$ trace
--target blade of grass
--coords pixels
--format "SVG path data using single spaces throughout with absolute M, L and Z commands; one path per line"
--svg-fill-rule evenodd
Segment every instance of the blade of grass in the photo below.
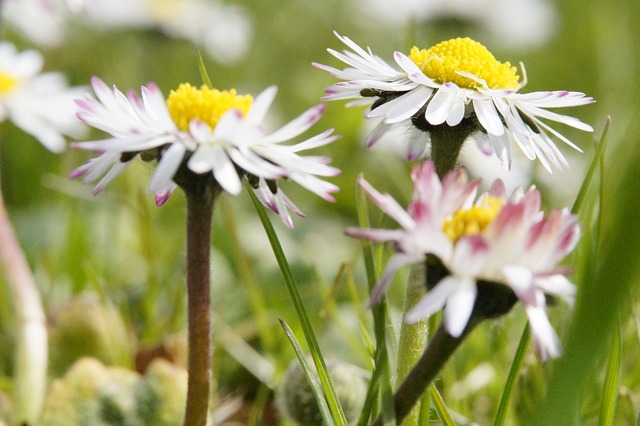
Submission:
M 395 415 L 393 403 L 393 393 L 389 367 L 389 359 L 386 341 L 386 325 L 387 314 L 386 299 L 372 307 L 374 326 L 374 334 L 376 341 L 375 365 L 366 400 L 360 417 L 357 424 L 361 426 L 367 424 L 374 406 L 375 398 L 379 391 L 382 401 L 382 408 L 384 425 L 395 425 Z M 375 287 L 378 279 L 375 262 L 375 256 L 372 243 L 363 239 L 362 243 L 364 260 L 368 286 L 370 291 Z M 367 209 L 367 200 L 365 195 L 358 186 L 356 193 L 356 201 L 359 227 L 369 228 L 370 224 Z
M 319 312 L 319 318 L 323 319 L 329 316 L 332 322 L 336 327 L 340 334 L 343 342 L 347 345 L 349 351 L 363 362 L 370 362 L 370 352 L 366 345 L 362 345 L 362 326 L 358 331 L 354 331 L 350 325 L 350 317 L 345 318 L 342 314 L 338 307 L 339 289 L 341 284 L 346 278 L 347 268 L 345 263 L 343 263 L 328 291 L 326 291 L 327 285 L 321 285 L 317 286 L 319 297 L 325 301 L 322 308 Z M 316 272 L 315 276 L 317 282 L 322 283 L 324 279 Z M 356 301 L 356 306 L 353 308 L 358 310 L 360 301 Z
M 346 266 L 346 280 L 350 298 L 359 321 L 359 326 L 362 338 L 364 340 L 365 346 L 372 360 L 375 349 L 371 338 L 367 329 L 366 315 L 362 307 L 361 300 L 358 293 L 354 279 L 351 265 L 347 263 Z
M 196 49 L 196 52 L 199 70 L 204 84 L 209 88 L 213 88 L 212 84 L 204 63 L 203 57 L 199 49 Z
M 621 361 L 621 336 L 620 323 L 619 321 L 613 333 L 603 390 L 602 401 L 600 409 L 599 422 L 599 426 L 612 426 L 614 422 L 618 398 L 618 390 L 620 381 Z
M 437 389 L 435 384 L 430 384 L 430 390 L 431 398 L 434 404 L 437 413 L 440 420 L 443 425 L 448 426 L 455 426 L 455 422 L 453 420 L 445 403 Z
M 611 118 L 609 115 L 605 121 L 604 128 L 597 146 L 595 155 L 591 162 L 588 170 L 571 210 L 574 213 L 578 213 L 585 200 L 591 182 L 596 171 L 600 165 L 603 158 L 607 140 L 608 131 L 611 124 Z
M 333 420 L 332 415 L 326 400 L 325 400 L 322 388 L 318 382 L 314 373 L 310 368 L 306 360 L 305 354 L 303 350 L 289 326 L 283 319 L 278 319 L 295 352 L 310 385 L 325 425 L 332 425 L 336 424 Z
M 522 366 L 528 345 L 530 341 L 530 328 L 528 322 L 526 323 L 523 331 L 510 368 L 509 372 L 501 397 L 493 425 L 496 426 L 503 426 L 511 400 L 514 388 Z
M 323 388 L 334 420 L 339 426 L 347 426 L 346 418 L 338 399 L 337 394 L 329 376 L 326 365 L 312 327 L 293 275 L 279 240 L 267 213 L 250 186 L 245 179 L 244 184 L 256 209 L 266 233 L 279 266 L 302 327 L 305 338 L 316 367 Z
M 271 354 L 276 353 L 276 341 L 269 318 L 268 309 L 265 302 L 266 298 L 263 289 L 255 275 L 253 266 L 246 252 L 242 247 L 235 215 L 225 199 L 221 199 L 219 207 L 224 218 L 229 236 L 227 240 L 233 256 L 233 262 L 235 263 L 240 282 L 246 286 L 246 291 L 256 324 L 261 345 L 267 353 Z

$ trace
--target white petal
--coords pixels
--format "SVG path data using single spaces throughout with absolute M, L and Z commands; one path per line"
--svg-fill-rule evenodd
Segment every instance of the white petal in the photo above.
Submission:
M 559 357 L 562 353 L 561 344 L 558 337 L 550 323 L 547 317 L 543 307 L 535 307 L 527 306 L 526 310 L 535 343 L 541 358 L 544 360 L 549 356 L 553 358 Z
M 463 117 L 460 113 L 460 106 L 461 102 L 459 93 L 460 89 L 453 83 L 448 83 L 443 85 L 438 89 L 429 103 L 426 110 L 425 117 L 430 124 L 435 125 L 440 125 L 446 121 L 451 126 L 457 125 Z M 464 104 L 461 105 L 464 109 Z
M 149 193 L 159 193 L 171 187 L 171 182 L 178 168 L 183 160 L 186 149 L 183 144 L 178 143 L 174 143 L 166 151 L 163 155 L 151 179 L 147 189 Z
M 255 99 L 250 109 L 245 118 L 246 122 L 251 125 L 255 126 L 261 124 L 277 93 L 277 86 L 271 86 L 266 89 L 259 95 Z
M 459 278 L 457 284 L 455 291 L 451 294 L 447 300 L 443 319 L 445 327 L 452 337 L 459 337 L 465 329 L 472 312 L 477 293 L 476 283 L 473 279 L 465 278 L 467 279 Z
M 418 86 L 418 87 L 395 99 L 388 103 L 393 105 L 387 112 L 385 116 L 385 123 L 396 123 L 407 119 L 413 116 L 427 102 L 433 91 L 433 89 L 423 86 Z
M 389 260 L 376 286 L 372 291 L 369 302 L 369 306 L 372 306 L 378 303 L 382 298 L 391 284 L 396 273 L 400 268 L 408 264 L 420 261 L 420 257 L 409 255 L 402 253 L 395 253 Z
M 447 300 L 451 294 L 456 291 L 458 281 L 451 276 L 448 276 L 443 279 L 420 300 L 416 306 L 409 311 L 405 317 L 405 322 L 410 323 L 415 323 L 432 315 L 442 308 L 446 304 Z
M 492 100 L 488 99 L 473 99 L 474 110 L 480 123 L 487 132 L 492 135 L 499 136 L 503 134 L 505 129 L 499 114 L 496 109 Z
M 308 129 L 321 118 L 326 108 L 325 104 L 319 104 L 309 109 L 299 116 L 275 132 L 264 138 L 264 143 L 276 143 L 291 139 L 299 135 Z

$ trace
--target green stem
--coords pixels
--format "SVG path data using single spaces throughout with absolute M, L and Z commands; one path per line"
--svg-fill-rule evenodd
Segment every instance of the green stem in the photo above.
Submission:
M 213 212 L 214 198 L 206 192 L 185 190 L 187 201 L 187 286 L 188 308 L 188 384 L 186 408 L 184 422 L 184 426 L 206 426 L 210 395 L 212 347 L 211 324 L 210 271 L 211 222 Z
M 458 162 L 459 155 L 464 142 L 469 135 L 478 128 L 474 119 L 465 119 L 458 125 L 454 127 L 450 127 L 444 124 L 438 126 L 434 126 L 429 129 L 429 133 L 431 140 L 431 158 L 434 163 L 438 177 L 441 179 L 450 171 L 454 170 Z
M 523 364 L 525 356 L 530 340 L 530 327 L 528 322 L 526 323 L 523 331 L 511 365 L 510 369 L 502 394 L 493 426 L 503 426 L 506 419 L 507 412 L 510 404 L 515 385 Z
M 424 351 L 427 338 L 428 326 L 428 321 L 425 319 L 413 324 L 405 323 L 404 317 L 418 302 L 425 295 L 425 281 L 426 277 L 425 270 L 425 262 L 412 265 L 409 276 L 405 297 L 403 309 L 403 321 L 401 326 L 398 353 L 397 367 L 396 372 L 396 386 L 405 379 Z M 405 420 L 404 426 L 418 426 L 420 419 L 421 408 L 417 403 Z
M 40 414 L 45 396 L 48 352 L 46 321 L 41 299 L 32 274 L 15 234 L 7 213 L 1 191 L 0 192 L 0 260 L 10 291 L 17 318 L 17 342 L 15 356 L 14 399 L 14 409 L 13 420 L 20 424 L 35 424 Z
M 452 337 L 445 329 L 443 324 L 441 324 L 423 354 L 400 387 L 399 387 L 394 396 L 394 403 L 396 423 L 400 424 L 411 411 L 413 407 L 447 361 L 472 329 L 481 321 L 480 317 L 472 316 L 469 321 L 462 335 L 456 338 Z M 380 415 L 373 424 L 373 426 L 382 426 L 383 422 L 382 415 Z

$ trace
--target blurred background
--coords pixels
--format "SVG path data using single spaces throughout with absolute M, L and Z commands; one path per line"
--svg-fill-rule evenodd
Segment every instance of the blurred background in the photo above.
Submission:
M 639 216 L 630 204 L 621 205 L 640 189 L 634 170 L 640 153 L 638 116 L 640 112 L 640 3 L 634 0 L 589 1 L 533 0 L 330 0 L 299 2 L 288 0 L 206 1 L 202 0 L 2 0 L 1 36 L 22 49 L 35 48 L 45 56 L 45 70 L 64 72 L 72 86 L 87 86 L 94 75 L 124 91 L 154 81 L 166 95 L 181 82 L 201 83 L 195 51 L 200 48 L 214 86 L 255 95 L 274 83 L 280 89 L 268 117 L 274 129 L 319 102 L 325 88 L 336 80 L 311 66 L 312 61 L 342 67 L 325 49 L 343 49 L 331 31 L 346 35 L 391 63 L 394 50 L 408 51 L 414 44 L 423 49 L 451 37 L 468 36 L 486 45 L 498 60 L 525 64 L 529 82 L 523 92 L 542 90 L 576 90 L 594 97 L 598 103 L 567 112 L 594 126 L 594 135 L 559 126 L 553 126 L 585 151 L 581 154 L 557 142 L 574 170 L 550 175 L 539 165 L 515 159 L 514 170 L 505 177 L 496 158 L 485 158 L 467 145 L 463 161 L 473 176 L 502 176 L 512 185 L 537 184 L 549 209 L 573 205 L 608 115 L 612 117 L 602 177 L 590 191 L 583 224 L 587 229 L 597 222 L 603 238 L 584 242 L 609 251 L 579 250 L 569 263 L 577 268 L 574 278 L 579 287 L 590 285 L 584 265 L 598 266 L 597 277 L 618 277 L 594 283 L 612 303 L 595 302 L 605 308 L 592 319 L 608 325 L 619 321 L 623 345 L 616 424 L 633 424 L 640 404 L 640 375 L 637 368 L 640 333 L 637 291 Z M 92 356 L 103 364 L 145 373 L 152 359 L 162 357 L 177 367 L 184 368 L 185 299 L 184 262 L 185 204 L 179 191 L 160 209 L 145 190 L 153 167 L 140 161 L 116 179 L 99 197 L 91 198 L 90 187 L 67 179 L 69 172 L 89 158 L 86 152 L 51 153 L 8 121 L 0 123 L 0 178 L 8 211 L 38 284 L 50 328 L 50 379 L 60 379 L 81 356 Z M 368 372 L 372 367 L 360 322 L 367 298 L 360 243 L 343 235 L 343 228 L 356 224 L 355 181 L 359 174 L 406 206 L 410 195 L 409 166 L 400 154 L 407 134 L 394 135 L 369 152 L 362 145 L 373 124 L 362 120 L 363 108 L 346 109 L 342 102 L 333 102 L 312 132 L 334 127 L 343 138 L 322 150 L 343 173 L 331 180 L 341 188 L 332 205 L 291 184 L 283 188 L 308 217 L 294 219 L 295 228 L 289 231 L 272 215 L 326 358 L 344 360 Z M 294 354 L 276 319 L 283 318 L 301 338 L 296 315 L 263 230 L 246 193 L 238 197 L 221 197 L 214 216 L 212 267 L 214 323 L 216 408 L 220 424 L 286 424 L 272 398 Z M 517 308 L 505 318 L 482 326 L 455 355 L 438 381 L 445 401 L 461 423 L 491 423 L 525 319 L 524 310 Z M 506 424 L 527 424 L 541 404 L 555 363 L 541 364 L 530 349 Z M 580 424 L 596 424 L 606 358 L 603 352 L 610 327 L 593 334 L 593 355 L 581 360 L 591 367 L 584 378 L 564 378 L 589 389 L 579 401 Z M 11 411 L 15 312 L 7 290 L 0 285 L 0 420 Z M 565 306 L 550 307 L 551 322 L 562 337 L 582 327 Z M 399 328 L 398 313 L 402 305 L 403 285 L 395 285 L 390 295 L 393 328 Z M 598 262 L 618 256 L 625 271 L 612 271 Z M 394 226 L 372 207 L 372 223 Z M 389 247 L 380 250 L 381 261 L 392 252 Z M 103 136 L 87 129 L 86 140 Z M 371 313 L 364 311 L 365 331 Z M 396 279 L 406 283 L 406 271 Z M 589 347 L 578 338 L 577 348 Z

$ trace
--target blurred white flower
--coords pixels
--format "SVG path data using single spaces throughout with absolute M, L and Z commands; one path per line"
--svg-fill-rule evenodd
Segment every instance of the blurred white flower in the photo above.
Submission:
M 518 93 L 527 81 L 520 83 L 516 70 L 509 62 L 501 63 L 481 44 L 468 38 L 457 38 L 439 43 L 427 50 L 413 47 L 409 55 L 396 51 L 394 57 L 397 67 L 391 66 L 371 51 L 363 49 L 351 40 L 335 34 L 349 49 L 342 52 L 328 49 L 329 53 L 347 65 L 343 70 L 314 62 L 317 68 L 327 71 L 342 81 L 327 88 L 324 100 L 352 100 L 346 107 L 371 105 L 365 117 L 381 119 L 365 143 L 368 148 L 377 142 L 390 129 L 410 123 L 426 133 L 438 126 L 454 127 L 462 124 L 475 130 L 474 139 L 483 151 L 497 155 L 506 171 L 511 167 L 510 145 L 517 145 L 530 160 L 538 159 L 551 174 L 553 167 L 559 170 L 571 168 L 547 132 L 574 149 L 582 150 L 547 124 L 544 120 L 557 122 L 585 131 L 593 131 L 592 127 L 575 118 L 546 110 L 594 103 L 594 99 L 579 92 L 549 91 Z M 407 159 L 416 159 L 429 147 L 427 138 L 414 138 L 409 145 Z
M 482 33 L 488 37 L 493 44 L 519 48 L 538 45 L 547 41 L 553 34 L 557 25 L 558 17 L 552 4 L 547 0 L 400 0 L 391 2 L 386 0 L 358 0 L 358 6 L 369 18 L 396 27 L 400 27 L 412 22 L 428 25 L 429 21 L 444 20 L 454 20 L 472 23 L 477 25 Z
M 427 256 L 434 256 L 442 266 L 444 275 L 437 283 L 430 283 L 430 289 L 420 302 L 406 315 L 406 321 L 415 322 L 431 315 L 444 307 L 443 324 L 452 337 L 460 337 L 472 313 L 481 281 L 507 286 L 525 307 L 540 358 L 560 356 L 561 350 L 559 339 L 550 324 L 545 311 L 546 295 L 558 296 L 569 303 L 573 302 L 576 287 L 565 277 L 566 271 L 557 264 L 576 247 L 580 234 L 577 218 L 566 209 L 556 210 L 545 216 L 541 209 L 541 194 L 533 187 L 525 193 L 517 188 L 508 198 L 501 180 L 495 181 L 490 190 L 476 197 L 479 181 L 469 182 L 464 169 L 458 169 L 446 175 L 441 182 L 436 175 L 433 162 L 427 161 L 414 167 L 412 175 L 414 189 L 412 201 L 406 212 L 389 194 L 381 194 L 361 178 L 359 184 L 374 202 L 400 225 L 401 229 L 377 229 L 347 228 L 347 234 L 362 239 L 393 242 L 397 251 L 388 262 L 371 297 L 371 304 L 379 301 L 385 293 L 398 269 L 404 265 L 428 261 Z
M 64 40 L 66 27 L 72 19 L 80 20 L 92 27 L 99 27 L 106 30 L 133 28 L 145 29 L 158 28 L 170 37 L 186 39 L 201 47 L 213 58 L 222 63 L 231 64 L 244 58 L 249 48 L 252 35 L 252 24 L 246 10 L 237 5 L 227 4 L 217 0 L 5 0 L 1 12 L 4 19 L 36 44 L 47 47 L 60 45 Z
M 69 88 L 65 78 L 61 73 L 53 72 L 41 73 L 43 62 L 42 56 L 36 50 L 26 50 L 19 53 L 13 44 L 3 41 L 0 45 L 0 121 L 9 120 L 26 132 L 32 135 L 42 143 L 45 147 L 54 152 L 62 152 L 65 148 L 65 140 L 63 135 L 78 137 L 81 133 L 83 126 L 75 117 L 75 108 L 73 99 L 81 94 L 84 89 L 78 88 Z
M 95 188 L 93 193 L 98 193 L 139 153 L 143 158 L 160 159 L 148 187 L 149 192 L 155 193 L 157 205 L 163 204 L 177 185 L 172 181 L 183 164 L 194 174 L 211 175 L 223 190 L 233 195 L 239 194 L 242 188 L 241 177 L 247 174 L 260 200 L 266 207 L 279 214 L 286 226 L 294 226 L 288 211 L 303 215 L 276 184 L 278 179 L 289 179 L 329 201 L 334 200 L 331 194 L 339 190 L 336 186 L 318 178 L 337 175 L 339 170 L 328 165 L 330 158 L 319 156 L 299 156 L 298 152 L 326 145 L 337 139 L 331 129 L 293 145 L 281 144 L 297 137 L 319 120 L 325 109 L 324 105 L 316 105 L 272 134 L 265 134 L 264 119 L 277 91 L 273 86 L 266 89 L 254 100 L 249 95 L 238 95 L 235 90 L 221 91 L 204 86 L 199 89 L 184 83 L 171 93 L 166 101 L 156 85 L 150 84 L 141 88 L 141 96 L 131 90 L 125 95 L 115 87 L 111 90 L 97 77 L 91 83 L 98 99 L 88 95 L 76 101 L 81 109 L 77 116 L 87 124 L 111 134 L 107 139 L 72 144 L 72 147 L 102 152 L 100 156 L 90 160 L 71 173 L 72 178 L 83 176 L 86 182 L 92 182 L 104 175 Z
M 38 45 L 47 47 L 60 45 L 64 37 L 65 7 L 61 0 L 4 0 L 0 8 L 1 19 L 33 42 Z
M 252 33 L 251 23 L 244 9 L 238 6 L 224 4 L 217 1 L 195 0 L 74 0 L 80 4 L 75 7 L 80 17 L 84 17 L 93 25 L 98 25 L 108 28 L 151 28 L 156 27 L 171 37 L 187 39 L 204 48 L 207 53 L 217 60 L 224 63 L 232 63 L 243 58 L 248 50 Z

